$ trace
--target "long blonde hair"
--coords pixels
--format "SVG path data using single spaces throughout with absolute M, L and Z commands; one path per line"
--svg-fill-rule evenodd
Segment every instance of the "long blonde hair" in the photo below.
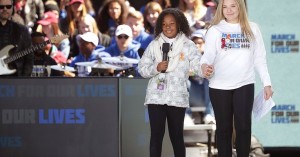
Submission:
M 84 24 L 92 26 L 92 30 L 93 28 L 92 32 L 96 34 L 100 33 L 99 32 L 99 31 L 96 21 L 91 15 L 87 14 L 85 14 L 87 15 L 79 19 L 78 24 L 78 28 L 82 23 Z M 79 33 L 83 33 L 81 32 L 79 31 Z
M 244 0 L 235 0 L 238 5 L 239 11 L 239 17 L 238 15 L 240 25 L 241 27 L 241 32 L 243 32 L 248 39 L 253 40 L 255 39 L 254 35 L 251 29 L 247 15 L 247 13 L 246 6 Z M 212 21 L 208 27 L 209 28 L 214 25 L 217 25 L 221 20 L 225 19 L 225 16 L 223 14 L 223 8 L 224 0 L 220 0 L 219 4 L 218 5 L 217 10 L 214 17 Z
M 71 36 L 72 37 L 76 35 L 76 31 L 75 31 L 77 27 L 77 23 L 76 22 L 80 19 L 76 19 L 76 18 L 73 14 L 73 12 L 70 5 L 69 7 L 68 5 L 67 12 L 67 19 L 68 23 L 69 33 Z M 78 18 L 83 18 L 88 14 L 87 11 L 86 7 L 84 3 L 81 4 L 83 8 L 80 14 L 80 17 Z

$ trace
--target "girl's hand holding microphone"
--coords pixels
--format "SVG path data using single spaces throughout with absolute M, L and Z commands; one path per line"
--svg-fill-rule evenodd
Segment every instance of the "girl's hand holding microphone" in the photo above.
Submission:
M 167 70 L 168 66 L 168 61 L 164 61 L 160 62 L 157 66 L 157 71 L 161 72 L 165 72 Z
M 201 68 L 203 76 L 208 79 L 212 77 L 214 72 L 214 69 L 213 65 L 202 64 Z

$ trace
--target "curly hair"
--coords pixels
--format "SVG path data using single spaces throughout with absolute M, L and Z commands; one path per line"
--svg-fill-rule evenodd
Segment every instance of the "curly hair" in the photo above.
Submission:
M 157 20 L 156 27 L 155 25 L 155 30 L 154 34 L 155 38 L 159 36 L 159 35 L 162 31 L 162 26 L 164 18 L 167 15 L 172 15 L 175 19 L 178 31 L 178 33 L 181 32 L 185 34 L 188 38 L 191 34 L 191 31 L 187 20 L 184 14 L 179 9 L 175 8 L 167 8 L 162 11 Z

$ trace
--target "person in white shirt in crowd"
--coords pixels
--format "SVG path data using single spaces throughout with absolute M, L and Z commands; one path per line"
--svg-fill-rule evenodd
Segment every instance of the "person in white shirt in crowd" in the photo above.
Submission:
M 264 86 L 264 97 L 267 101 L 273 94 L 270 77 L 268 71 L 266 59 L 266 52 L 262 36 L 259 27 L 254 23 L 248 21 L 246 8 L 244 0 L 220 0 L 215 16 L 210 25 L 206 34 L 204 54 L 201 59 L 201 63 L 202 75 L 209 79 L 209 93 L 216 119 L 216 140 L 218 152 L 218 157 L 232 157 L 232 134 L 234 125 L 236 136 L 235 144 L 237 152 L 237 156 L 242 157 L 248 157 L 250 152 L 251 135 L 252 111 L 254 96 L 255 70 L 257 71 Z

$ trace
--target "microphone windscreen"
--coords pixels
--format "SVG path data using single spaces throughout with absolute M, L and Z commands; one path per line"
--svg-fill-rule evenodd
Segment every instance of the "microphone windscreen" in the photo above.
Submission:
M 168 52 L 169 52 L 170 47 L 170 43 L 163 43 L 162 47 L 162 51 L 167 53 Z

